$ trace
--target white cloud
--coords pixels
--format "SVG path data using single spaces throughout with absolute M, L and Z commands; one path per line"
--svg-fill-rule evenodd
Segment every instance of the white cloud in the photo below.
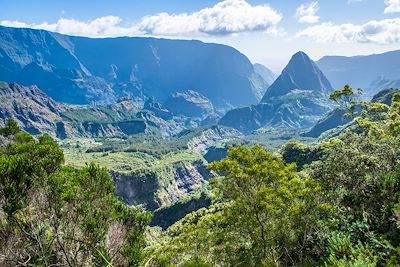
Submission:
M 194 34 L 221 35 L 236 33 L 255 31 L 267 31 L 276 26 L 282 19 L 281 15 L 267 5 L 252 6 L 244 0 L 226 0 L 216 4 L 210 8 L 206 8 L 190 14 L 185 13 L 181 14 L 175 14 L 161 13 L 157 15 L 145 17 L 138 25 L 139 29 L 147 34 L 164 35 L 190 35 Z
M 296 10 L 296 14 L 295 15 L 299 22 L 302 23 L 317 23 L 319 20 L 319 16 L 316 15 L 317 12 L 319 8 L 317 0 L 308 4 L 303 4 L 299 6 Z
M 400 13 L 400 0 L 386 0 L 384 1 L 387 6 L 384 11 L 385 14 L 394 13 Z
M 319 42 L 335 42 L 339 43 L 354 42 L 366 43 L 391 44 L 400 43 L 400 18 L 393 19 L 388 19 L 377 21 L 371 21 L 361 25 L 349 24 L 345 24 L 337 25 L 331 22 L 309 27 L 297 33 L 295 37 L 309 37 L 314 39 Z
M 281 32 L 276 26 L 282 19 L 281 15 L 267 5 L 252 6 L 244 0 L 226 0 L 216 4 L 212 7 L 203 9 L 193 13 L 172 14 L 162 13 L 152 16 L 147 16 L 143 18 L 136 24 L 125 26 L 121 25 L 122 20 L 118 17 L 114 16 L 108 16 L 102 17 L 89 21 L 80 21 L 73 19 L 60 18 L 56 23 L 28 24 L 18 21 L 0 21 L 0 25 L 14 27 L 25 27 L 48 30 L 65 34 L 82 36 L 95 37 L 129 36 L 138 35 L 167 36 L 185 36 L 208 35 L 225 35 L 244 32 L 263 31 L 271 33 Z
M 50 24 L 46 22 L 39 24 L 27 24 L 23 22 L 15 21 L 8 21 L 6 20 L 0 21 L 0 25 L 12 27 L 21 27 L 37 29 L 42 29 L 46 30 L 60 33 L 64 34 L 81 36 L 92 37 L 107 37 L 111 36 L 132 35 L 140 34 L 135 27 L 123 27 L 118 25 L 122 22 L 120 18 L 115 16 L 105 16 L 89 21 L 85 22 L 72 19 L 67 19 L 63 18 L 59 19 L 56 23 Z

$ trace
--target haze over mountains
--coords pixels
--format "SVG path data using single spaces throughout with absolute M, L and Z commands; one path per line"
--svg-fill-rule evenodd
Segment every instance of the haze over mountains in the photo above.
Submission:
M 314 63 L 304 52 L 295 53 L 279 77 L 261 64 L 252 64 L 245 55 L 228 46 L 197 41 L 131 37 L 95 39 L 69 36 L 41 30 L 0 27 L 0 81 L 19 84 L 4 84 L 1 94 L 8 102 L 4 101 L 0 107 L 3 121 L 9 116 L 16 118 L 26 131 L 33 133 L 53 131 L 57 137 L 78 136 L 106 136 L 154 132 L 170 135 L 184 129 L 217 123 L 248 133 L 263 127 L 302 129 L 311 128 L 320 120 L 331 125 L 337 124 L 328 113 L 335 108 L 328 98 L 329 93 L 347 84 L 364 89 L 366 98 L 370 98 L 382 89 L 400 87 L 400 50 L 377 55 L 351 57 L 327 56 Z M 101 105 L 74 107 L 67 104 L 89 105 Z M 328 114 L 328 121 L 323 117 Z M 38 87 L 23 87 L 32 85 Z
M 303 52 L 297 52 L 291 59 L 281 74 L 267 90 L 260 104 L 244 108 L 235 109 L 227 113 L 219 122 L 220 124 L 232 127 L 247 133 L 262 127 L 295 128 L 305 128 L 310 127 L 322 116 L 331 109 L 331 105 L 327 100 L 327 94 L 334 90 L 325 76 L 313 61 Z
M 189 90 L 194 90 L 208 98 L 217 107 L 224 108 L 257 103 L 268 85 L 260 75 L 256 73 L 252 64 L 245 56 L 234 49 L 225 45 L 211 44 L 195 41 L 172 40 L 148 38 L 115 38 L 93 39 L 81 37 L 73 37 L 40 30 L 0 27 L 0 80 L 8 82 L 17 82 L 23 85 L 36 85 L 56 101 L 77 104 L 87 104 L 92 102 L 111 103 L 124 96 L 131 96 L 139 100 L 152 96 L 159 101 L 165 101 L 171 93 Z
M 317 61 L 318 66 L 330 81 L 335 89 L 340 89 L 344 84 L 348 84 L 355 88 L 362 88 L 367 97 L 370 98 L 376 93 L 381 90 L 395 86 L 397 80 L 397 86 L 400 79 L 400 50 L 365 56 L 343 57 L 345 56 L 326 56 Z

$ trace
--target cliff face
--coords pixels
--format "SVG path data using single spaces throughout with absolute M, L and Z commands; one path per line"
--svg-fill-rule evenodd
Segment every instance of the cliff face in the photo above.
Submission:
M 169 205 L 175 202 L 188 193 L 192 192 L 200 188 L 204 182 L 212 177 L 212 174 L 207 170 L 206 165 L 203 161 L 188 161 L 182 160 L 156 170 L 143 170 L 135 171 L 129 174 L 115 173 L 111 173 L 117 190 L 117 194 L 123 198 L 125 202 L 131 205 L 142 205 L 149 210 L 154 210 L 163 206 Z

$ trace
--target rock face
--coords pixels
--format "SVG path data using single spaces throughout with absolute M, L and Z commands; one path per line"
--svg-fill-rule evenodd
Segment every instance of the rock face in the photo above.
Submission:
M 331 110 L 332 106 L 328 99 L 327 94 L 333 90 L 328 80 L 317 66 L 307 55 L 302 52 L 297 52 L 291 59 L 281 74 L 267 90 L 260 104 L 232 110 L 228 112 L 219 122 L 219 124 L 232 127 L 242 132 L 247 134 L 259 128 L 267 126 L 278 128 L 294 128 L 299 129 L 311 127 L 325 114 Z
M 9 118 L 13 118 L 26 131 L 32 134 L 38 134 L 42 132 L 52 132 L 56 127 L 56 122 L 61 120 L 61 113 L 65 108 L 48 97 L 35 86 L 23 87 L 14 83 L 10 84 L 4 83 L 0 83 L 0 124 L 4 125 Z
M 130 38 L 126 37 L 95 39 L 62 35 L 42 30 L 12 28 L 0 26 L 0 79 L 9 82 L 17 82 L 23 85 L 36 85 L 56 101 L 77 104 L 100 103 L 111 103 L 124 96 L 141 99 L 152 96 L 162 103 L 173 93 L 191 88 L 208 98 L 217 107 L 237 106 L 257 103 L 256 93 L 267 87 L 263 79 L 255 72 L 252 64 L 245 56 L 233 48 L 223 45 L 204 43 L 199 41 L 173 40 L 149 38 Z
M 368 97 L 371 97 L 383 89 L 390 88 L 386 87 L 377 86 L 376 81 L 379 80 L 386 80 L 391 81 L 400 80 L 400 50 L 380 54 L 350 57 L 338 56 L 327 56 L 320 59 L 317 64 L 331 82 L 335 89 L 343 88 L 344 84 L 348 84 L 355 88 L 363 88 Z
M 182 115 L 188 117 L 192 117 L 203 118 L 214 113 L 213 105 L 211 103 L 209 99 L 199 93 L 192 90 L 187 90 L 189 91 L 174 93 L 168 98 L 164 104 L 164 106 L 174 114 L 177 115 Z
M 149 210 L 154 210 L 162 206 L 169 205 L 175 202 L 184 195 L 200 188 L 203 182 L 211 178 L 212 174 L 208 171 L 204 162 L 200 161 L 188 162 L 190 161 L 177 162 L 160 170 L 154 171 L 150 170 L 142 171 L 135 171 L 130 174 L 112 173 L 113 180 L 116 187 L 117 193 L 128 205 L 142 205 Z

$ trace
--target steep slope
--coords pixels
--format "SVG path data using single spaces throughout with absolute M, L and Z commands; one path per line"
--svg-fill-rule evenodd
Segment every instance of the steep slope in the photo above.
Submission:
M 371 101 L 371 103 L 382 103 L 390 106 L 392 103 L 392 99 L 394 95 L 395 94 L 400 92 L 400 89 L 385 89 L 374 95 Z
M 320 95 L 326 94 L 333 90 L 333 89 L 329 81 L 315 63 L 303 52 L 298 52 L 292 56 L 288 64 L 284 69 L 281 74 L 267 90 L 261 102 L 268 102 L 269 98 L 282 96 L 288 93 L 294 89 L 307 90 Z
M 338 108 L 332 111 L 319 121 L 309 130 L 303 133 L 302 136 L 307 137 L 312 137 L 316 138 L 318 137 L 323 133 L 329 130 L 339 126 L 344 125 L 352 121 L 352 119 L 350 118 L 345 117 L 346 111 Z
M 332 87 L 327 79 L 312 60 L 307 55 L 302 52 L 297 52 L 291 59 L 281 74 L 267 90 L 260 104 L 232 110 L 226 113 L 224 117 L 219 121 L 219 124 L 235 128 L 247 134 L 259 128 L 267 126 L 278 128 L 294 128 L 298 129 L 311 127 L 325 114 L 331 110 L 332 106 L 328 99 L 327 95 L 332 89 Z
M 379 79 L 390 80 L 400 80 L 400 50 L 380 54 L 350 57 L 338 56 L 326 56 L 317 61 L 317 64 L 331 82 L 335 89 L 342 88 L 345 84 L 349 84 L 354 88 L 364 88 L 369 98 L 384 88 L 377 86 L 373 86 L 373 83 Z
M 65 107 L 52 100 L 36 87 L 35 86 L 27 87 L 23 87 L 15 83 L 9 84 L 0 82 L 0 124 L 4 124 L 9 118 L 13 118 L 20 125 L 22 125 L 24 130 L 32 134 L 38 134 L 42 132 L 51 132 L 55 130 L 57 121 L 61 121 L 61 113 L 65 108 Z
M 78 104 L 97 102 L 113 103 L 120 97 L 128 95 L 141 101 L 148 97 L 154 96 L 159 102 L 164 102 L 170 94 L 192 89 L 210 99 L 214 106 L 223 107 L 255 104 L 259 93 L 267 87 L 263 79 L 255 72 L 252 64 L 245 56 L 229 46 L 205 43 L 198 41 L 173 40 L 149 38 L 130 38 L 126 37 L 116 38 L 93 39 L 81 37 L 73 37 L 40 30 L 0 27 L 0 79 L 9 82 L 17 82 L 23 85 L 37 85 L 56 101 Z

